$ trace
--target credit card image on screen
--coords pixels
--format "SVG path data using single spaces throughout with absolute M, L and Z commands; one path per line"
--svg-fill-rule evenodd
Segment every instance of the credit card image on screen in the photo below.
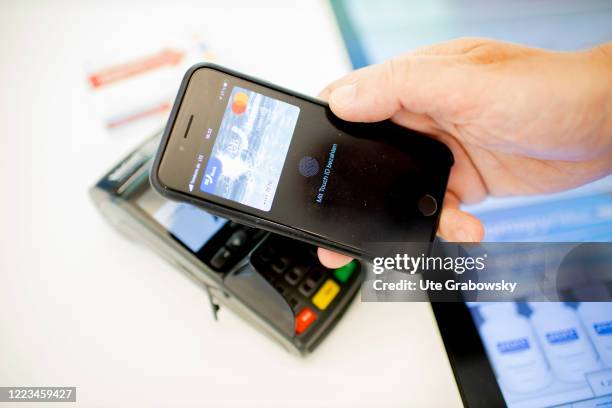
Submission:
M 219 196 L 252 207 L 265 211 L 270 211 L 299 113 L 298 107 L 235 85 L 232 90 L 210 156 L 206 165 L 200 187 L 201 191 Z

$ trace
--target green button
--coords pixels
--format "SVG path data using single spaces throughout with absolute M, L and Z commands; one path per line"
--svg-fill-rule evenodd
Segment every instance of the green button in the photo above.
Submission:
M 343 283 L 347 282 L 353 273 L 355 269 L 357 266 L 357 261 L 354 260 L 349 263 L 341 268 L 335 269 L 334 274 L 335 278 L 339 281 Z

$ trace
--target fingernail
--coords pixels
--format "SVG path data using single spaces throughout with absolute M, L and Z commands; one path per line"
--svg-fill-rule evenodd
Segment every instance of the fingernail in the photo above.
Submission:
M 338 107 L 343 107 L 351 105 L 354 101 L 356 96 L 356 87 L 354 83 L 349 85 L 341 86 L 333 91 L 330 96 L 329 100 L 331 105 Z

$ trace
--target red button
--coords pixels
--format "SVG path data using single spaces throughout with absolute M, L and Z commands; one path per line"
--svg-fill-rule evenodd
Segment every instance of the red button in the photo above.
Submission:
M 317 317 L 310 307 L 305 307 L 297 314 L 296 319 L 296 334 L 301 334 L 315 321 Z

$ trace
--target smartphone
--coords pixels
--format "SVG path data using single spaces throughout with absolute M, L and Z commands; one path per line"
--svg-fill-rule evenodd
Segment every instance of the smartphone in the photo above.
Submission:
M 446 145 L 427 136 L 386 121 L 374 123 L 352 123 L 336 118 L 326 103 L 220 66 L 206 63 L 192 67 L 185 75 L 167 125 L 151 171 L 151 181 L 154 188 L 165 197 L 198 205 L 211 213 L 362 259 L 372 258 L 381 242 L 428 242 L 434 239 L 453 157 Z

